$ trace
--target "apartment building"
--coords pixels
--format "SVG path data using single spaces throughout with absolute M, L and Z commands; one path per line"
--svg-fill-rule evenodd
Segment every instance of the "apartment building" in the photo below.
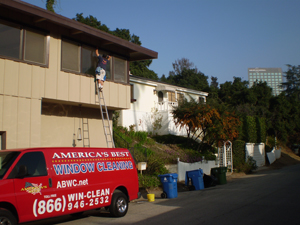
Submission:
M 282 70 L 281 68 L 248 68 L 248 79 L 250 88 L 252 86 L 254 82 L 260 82 L 258 81 L 266 82 L 268 86 L 270 86 L 272 89 L 272 93 L 274 96 L 278 95 L 282 92 L 282 88 L 280 86 L 283 81 L 283 77 Z

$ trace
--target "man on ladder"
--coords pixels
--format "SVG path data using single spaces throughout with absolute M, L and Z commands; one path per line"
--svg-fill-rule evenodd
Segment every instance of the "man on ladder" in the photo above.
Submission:
M 113 148 L 115 147 L 113 137 L 112 131 L 112 127 L 110 125 L 109 116 L 107 108 L 105 102 L 104 95 L 102 91 L 103 86 L 104 82 L 106 79 L 106 68 L 107 64 L 111 57 L 109 55 L 103 54 L 103 56 L 100 56 L 100 55 L 97 48 L 96 50 L 96 54 L 98 58 L 98 62 L 96 70 L 97 88 L 97 92 L 99 101 L 100 111 L 102 118 L 103 127 L 107 145 L 108 148 Z M 104 107 L 104 111 L 103 109 L 102 107 Z
M 103 86 L 106 79 L 106 68 L 107 64 L 111 57 L 111 56 L 104 54 L 101 56 L 98 51 L 98 47 L 96 50 L 96 52 L 95 50 L 98 60 L 96 71 L 96 78 L 98 82 L 98 85 L 99 91 L 102 91 Z

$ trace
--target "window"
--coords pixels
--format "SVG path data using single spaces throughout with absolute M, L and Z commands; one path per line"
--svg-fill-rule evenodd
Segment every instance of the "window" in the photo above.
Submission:
M 29 31 L 25 31 L 24 52 L 24 57 L 25 61 L 38 62 L 36 63 L 46 64 L 46 53 L 45 55 L 46 49 L 46 40 L 45 36 L 40 34 Z
M 25 153 L 17 163 L 13 170 L 12 171 L 9 176 L 9 178 L 15 178 L 15 177 L 17 174 L 21 165 L 23 165 L 27 167 L 27 173 L 26 177 L 44 176 L 48 175 L 47 174 L 46 164 L 44 156 L 42 152 L 27 152 L 29 153 Z
M 61 43 L 61 68 L 63 71 L 79 73 L 93 75 L 94 77 L 98 60 L 95 53 L 95 49 L 89 46 L 85 45 L 79 43 L 64 39 Z M 128 70 L 127 61 L 123 59 L 112 57 L 106 67 L 106 80 L 111 80 L 115 82 L 128 83 Z M 99 55 L 108 54 L 99 50 L 99 51 Z
M 61 63 L 62 69 L 69 70 L 77 72 L 80 72 L 80 46 L 77 45 L 69 42 L 63 41 L 62 42 L 62 65 Z
M 21 32 L 20 28 L 13 27 L 5 25 L 1 23 L 0 24 L 0 54 L 4 56 L 20 59 L 21 57 L 20 51 L 21 37 Z
M 164 98 L 163 94 L 163 93 L 164 92 L 160 91 L 158 93 L 158 102 L 163 102 L 163 96 Z
M 106 68 L 106 78 L 107 80 L 111 80 L 112 78 L 111 73 L 111 69 L 112 59 L 109 59 L 111 60 L 107 63 Z M 95 61 L 92 73 L 91 74 L 95 74 L 95 69 L 97 65 L 98 61 L 96 54 L 93 52 L 96 50 L 92 50 L 92 51 L 94 58 Z M 102 53 L 99 49 L 99 53 L 101 56 L 105 53 L 103 51 Z M 91 73 L 87 73 L 89 74 Z
M 5 151 L 0 151 L 0 179 L 2 179 L 7 171 L 8 171 L 10 167 L 14 162 L 17 157 L 20 153 L 19 152 Z
M 91 47 L 77 43 L 67 40 L 62 40 L 62 53 L 61 66 L 62 70 L 92 75 L 95 75 L 95 71 L 97 64 L 97 57 L 95 53 L 95 49 Z M 111 70 L 111 66 L 112 60 L 110 60 L 106 67 L 106 77 L 107 81 L 112 79 Z M 104 52 L 99 51 L 99 53 L 101 56 Z M 127 83 L 127 78 L 126 81 Z
M 180 93 L 177 93 L 177 101 L 179 102 L 183 100 L 184 98 L 184 94 Z
M 114 58 L 114 81 L 126 83 L 127 81 L 127 65 L 126 61 L 118 58 Z
M 47 36 L 39 32 L 35 32 L 22 28 L 18 26 L 14 26 L 13 24 L 5 24 L 0 21 L 0 55 L 21 60 L 23 61 L 36 63 L 46 65 L 48 60 L 47 57 Z
M 199 103 L 205 103 L 205 98 L 201 97 L 199 97 Z
M 0 150 L 5 150 L 6 148 L 6 132 L 4 131 L 0 131 Z
M 176 102 L 175 96 L 175 92 L 168 92 L 168 98 L 169 102 Z

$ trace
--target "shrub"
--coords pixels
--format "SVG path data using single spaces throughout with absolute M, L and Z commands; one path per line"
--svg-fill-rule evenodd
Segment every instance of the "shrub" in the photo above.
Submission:
M 147 165 L 147 170 L 146 170 L 143 172 L 147 175 L 152 175 L 157 176 L 162 174 L 166 174 L 170 172 L 165 168 L 165 162 L 159 157 L 154 156 L 156 155 L 152 155 L 148 158 Z
M 160 185 L 160 181 L 158 177 L 159 176 L 150 175 L 138 174 L 139 183 L 139 187 L 150 188 L 155 188 L 159 186 Z
M 253 158 L 253 157 L 248 156 L 247 159 L 247 161 L 243 163 L 238 164 L 235 168 L 236 172 L 243 172 L 247 174 L 252 173 L 254 169 L 255 171 L 257 168 L 256 162 Z

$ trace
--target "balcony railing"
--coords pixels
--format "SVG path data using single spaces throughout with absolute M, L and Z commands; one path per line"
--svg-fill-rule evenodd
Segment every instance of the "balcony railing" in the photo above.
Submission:
M 168 111 L 173 110 L 173 107 L 177 107 L 178 106 L 178 102 L 171 102 L 167 101 L 164 101 L 160 102 L 155 102 L 155 108 L 157 108 L 159 112 L 160 111 Z

